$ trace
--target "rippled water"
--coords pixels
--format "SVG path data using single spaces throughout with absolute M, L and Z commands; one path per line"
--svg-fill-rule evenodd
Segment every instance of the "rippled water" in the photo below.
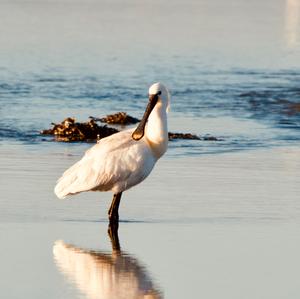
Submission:
M 73 116 L 80 120 L 85 120 L 91 115 L 97 116 L 122 110 L 137 116 L 141 115 L 146 103 L 147 89 L 152 82 L 161 80 L 170 88 L 172 95 L 172 112 L 170 116 L 170 130 L 216 135 L 224 140 L 216 148 L 213 143 L 187 142 L 200 153 L 232 150 L 258 146 L 280 145 L 299 141 L 300 56 L 299 35 L 299 4 L 298 0 L 276 1 L 253 1 L 247 4 L 237 0 L 231 0 L 225 4 L 218 1 L 190 1 L 188 5 L 175 1 L 171 6 L 165 1 L 153 5 L 149 2 L 128 1 L 124 2 L 87 1 L 87 3 L 70 1 L 61 2 L 31 1 L 1 3 L 0 26 L 9 30 L 1 35 L 0 63 L 0 98 L 1 104 L 0 137 L 2 141 L 14 139 L 24 142 L 40 142 L 39 130 L 49 127 L 51 122 L 58 122 L 68 116 Z M 14 19 L 7 16 L 7 11 L 14 12 Z M 185 154 L 185 144 L 179 142 Z M 177 21 L 179 11 L 181 22 Z M 21 27 L 25 34 L 21 34 Z
M 231 0 L 171 1 L 72 1 L 24 1 L 0 1 L 0 165 L 1 189 L 0 214 L 1 246 L 0 293 L 3 298 L 137 298 L 299 298 L 299 232 L 300 208 L 299 204 L 300 182 L 300 0 L 252 1 Z M 52 193 L 55 181 L 64 170 L 78 159 L 91 144 L 79 143 L 56 143 L 50 138 L 39 135 L 39 131 L 70 116 L 84 122 L 91 116 L 101 116 L 123 110 L 133 116 L 141 117 L 147 101 L 147 88 L 154 81 L 162 81 L 170 88 L 172 99 L 168 130 L 174 132 L 189 132 L 203 136 L 207 134 L 218 137 L 219 141 L 178 140 L 170 142 L 167 154 L 143 184 L 125 193 L 121 203 L 120 250 L 116 250 L 107 234 L 107 210 L 112 194 L 87 193 L 69 201 L 58 201 Z
M 172 112 L 170 116 L 170 131 L 195 133 L 199 135 L 209 134 L 221 138 L 220 142 L 187 141 L 183 142 L 173 142 L 170 147 L 180 147 L 183 153 L 195 153 L 220 152 L 252 147 L 261 147 L 299 142 L 300 114 L 299 100 L 300 96 L 299 82 L 300 78 L 300 72 L 294 71 L 260 71 L 238 70 L 211 72 L 204 72 L 196 68 L 190 70 L 185 77 L 184 85 L 180 76 L 171 78 L 167 81 L 172 93 Z M 147 85 L 138 79 L 129 81 L 118 82 L 112 78 L 104 78 L 100 75 L 96 76 L 69 75 L 65 73 L 59 74 L 49 72 L 45 74 L 28 75 L 24 78 L 13 77 L 1 80 L 0 90 L 2 106 L 2 112 L 0 137 L 2 141 L 17 140 L 27 143 L 42 143 L 46 138 L 39 135 L 39 130 L 50 127 L 51 122 L 58 122 L 69 116 L 74 116 L 79 120 L 86 121 L 90 115 L 100 116 L 119 111 L 125 111 L 135 116 L 140 116 L 146 104 L 147 94 Z M 3 76 L 7 73 L 2 69 Z

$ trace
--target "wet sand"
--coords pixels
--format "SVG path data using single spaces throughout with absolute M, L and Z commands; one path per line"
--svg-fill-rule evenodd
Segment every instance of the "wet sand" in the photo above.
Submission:
M 127 298 L 129 293 L 132 298 L 298 298 L 300 294 L 298 279 L 300 272 L 300 204 L 299 200 L 300 182 L 300 149 L 295 147 L 235 152 L 223 154 L 176 158 L 168 156 L 161 160 L 152 174 L 143 184 L 125 193 L 122 200 L 120 213 L 121 219 L 119 235 L 122 250 L 120 254 L 113 253 L 107 231 L 106 211 L 112 196 L 107 193 L 89 193 L 80 195 L 70 200 L 61 201 L 55 198 L 52 190 L 56 179 L 63 170 L 78 158 L 85 146 L 71 147 L 52 146 L 48 149 L 33 145 L 21 148 L 4 144 L 1 148 L 1 237 L 1 277 L 6 277 L 0 281 L 1 297 L 6 298 Z

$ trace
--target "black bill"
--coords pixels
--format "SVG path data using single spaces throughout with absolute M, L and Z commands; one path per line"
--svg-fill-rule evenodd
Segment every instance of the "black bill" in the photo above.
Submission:
M 146 108 L 145 112 L 141 121 L 135 131 L 133 132 L 132 137 L 133 139 L 137 141 L 141 139 L 144 135 L 145 126 L 149 116 L 151 112 L 155 106 L 158 100 L 158 95 L 156 94 L 154 95 L 150 95 L 149 98 L 149 102 Z

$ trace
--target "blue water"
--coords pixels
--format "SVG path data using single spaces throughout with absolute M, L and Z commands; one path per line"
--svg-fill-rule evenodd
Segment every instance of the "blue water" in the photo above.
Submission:
M 172 142 L 170 146 L 176 155 L 213 153 L 259 147 L 276 146 L 299 143 L 300 108 L 292 105 L 300 102 L 300 5 L 298 0 L 254 1 L 247 3 L 238 0 L 222 1 L 190 1 L 186 3 L 162 1 L 154 5 L 147 1 L 142 3 L 134 0 L 108 2 L 104 1 L 42 1 L 1 2 L 0 28 L 6 28 L 0 36 L 0 143 L 15 142 L 22 144 L 38 144 L 42 149 L 45 138 L 40 136 L 38 131 L 50 127 L 51 122 L 59 122 L 70 115 L 81 121 L 86 121 L 90 115 L 99 116 L 123 110 L 136 117 L 141 116 L 146 105 L 148 88 L 153 82 L 162 81 L 169 87 L 172 97 L 169 130 L 177 132 L 189 132 L 201 135 L 210 134 L 223 140 L 219 142 L 181 141 Z M 10 18 L 8 11 L 14 14 Z
M 169 87 L 172 95 L 169 130 L 173 132 L 191 132 L 201 136 L 208 134 L 219 138 L 220 141 L 172 141 L 170 147 L 176 149 L 169 154 L 189 154 L 212 153 L 260 147 L 277 146 L 296 143 L 300 142 L 300 115 L 299 106 L 294 107 L 300 100 L 300 71 L 294 70 L 282 70 L 276 71 L 260 70 L 235 69 L 216 71 L 204 71 L 199 67 L 194 67 L 186 65 L 185 69 L 175 76 L 172 70 L 163 68 L 158 71 L 159 75 Z M 52 139 L 40 135 L 38 131 L 50 127 L 52 122 L 59 122 L 70 115 L 81 121 L 86 121 L 90 115 L 95 116 L 101 116 L 119 111 L 125 111 L 133 116 L 140 117 L 147 103 L 147 90 L 149 83 L 154 81 L 153 75 L 148 75 L 145 70 L 146 77 L 124 77 L 124 75 L 95 73 L 85 74 L 79 69 L 71 70 L 44 70 L 37 73 L 9 74 L 6 68 L 0 70 L 0 92 L 1 106 L 0 137 L 2 143 L 18 141 L 22 144 L 38 144 L 43 148 L 43 143 Z

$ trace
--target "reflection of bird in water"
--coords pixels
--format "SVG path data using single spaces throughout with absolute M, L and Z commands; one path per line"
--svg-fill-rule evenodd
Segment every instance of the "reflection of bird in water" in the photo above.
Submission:
M 87 151 L 84 157 L 67 170 L 59 180 L 55 188 L 56 195 L 60 198 L 86 191 L 112 191 L 114 195 L 109 212 L 110 222 L 118 223 L 118 210 L 122 192 L 140 183 L 149 175 L 158 159 L 164 154 L 167 149 L 168 141 L 167 116 L 167 111 L 170 100 L 170 96 L 166 87 L 160 83 L 155 83 L 149 89 L 149 102 L 141 122 L 135 130 L 128 130 L 117 133 L 102 139 L 97 144 Z
M 112 254 L 97 251 L 82 249 L 66 243 L 62 241 L 56 241 L 53 248 L 54 258 L 59 269 L 69 278 L 76 283 L 77 287 L 91 299 L 163 299 L 162 294 L 154 286 L 144 267 L 140 265 L 137 259 L 121 251 L 117 234 L 110 231 L 110 235 L 113 249 Z

